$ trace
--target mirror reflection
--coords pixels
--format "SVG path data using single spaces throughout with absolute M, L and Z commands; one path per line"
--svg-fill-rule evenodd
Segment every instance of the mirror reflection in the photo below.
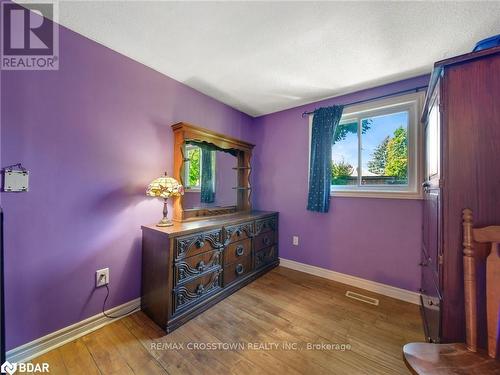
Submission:
M 184 144 L 184 183 L 185 191 L 183 209 L 191 209 L 209 207 L 222 207 L 235 206 L 237 203 L 237 192 L 234 188 L 237 184 L 237 158 L 234 150 L 222 150 L 210 144 L 192 141 Z

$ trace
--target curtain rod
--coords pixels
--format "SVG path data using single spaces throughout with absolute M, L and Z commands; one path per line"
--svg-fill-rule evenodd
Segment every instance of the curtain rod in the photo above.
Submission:
M 425 86 L 421 86 L 414 88 L 388 94 L 357 101 L 345 104 L 342 105 L 345 107 L 363 103 L 375 100 L 394 96 L 406 93 L 414 92 L 418 92 L 428 87 L 426 84 Z M 302 113 L 302 117 L 309 115 L 314 113 L 314 111 L 305 111 Z

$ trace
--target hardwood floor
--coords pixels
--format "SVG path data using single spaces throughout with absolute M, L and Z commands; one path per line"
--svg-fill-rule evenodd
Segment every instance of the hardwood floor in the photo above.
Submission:
M 167 335 L 141 312 L 126 317 L 39 357 L 31 362 L 38 363 L 49 362 L 51 374 L 85 375 L 92 374 L 220 374 L 309 374 L 409 374 L 402 360 L 402 344 L 424 339 L 418 306 L 410 304 L 289 269 L 278 267 L 171 333 Z M 380 299 L 378 307 L 344 297 L 346 290 L 356 291 Z M 350 350 L 334 350 L 334 348 L 308 349 L 307 344 L 349 344 Z M 241 345 L 228 350 L 215 348 L 223 343 Z M 211 345 L 213 350 L 193 349 L 194 344 Z M 287 349 L 282 346 L 286 343 L 292 346 Z

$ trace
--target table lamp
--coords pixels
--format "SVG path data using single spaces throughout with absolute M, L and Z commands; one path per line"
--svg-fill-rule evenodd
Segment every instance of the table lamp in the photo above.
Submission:
M 168 177 L 165 171 L 165 175 L 155 179 L 148 186 L 146 193 L 149 196 L 162 198 L 164 199 L 163 218 L 159 223 L 155 224 L 160 227 L 165 227 L 173 225 L 172 221 L 168 220 L 167 199 L 171 197 L 175 197 L 180 196 L 184 194 L 184 189 L 182 185 L 175 179 L 171 177 Z

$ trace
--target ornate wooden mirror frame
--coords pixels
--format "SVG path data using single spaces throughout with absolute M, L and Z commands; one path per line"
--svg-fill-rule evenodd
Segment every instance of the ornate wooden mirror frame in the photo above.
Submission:
M 174 133 L 174 172 L 173 176 L 185 186 L 184 176 L 185 158 L 184 154 L 185 150 L 184 146 L 187 141 L 205 142 L 210 143 L 222 149 L 229 149 L 236 150 L 237 154 L 237 173 L 237 185 L 233 189 L 237 190 L 237 199 L 236 206 L 207 208 L 184 209 L 184 196 L 174 199 L 174 221 L 184 221 L 237 212 L 238 211 L 247 211 L 251 210 L 251 189 L 249 177 L 251 172 L 251 166 L 250 161 L 254 145 L 207 129 L 183 122 L 179 122 L 171 126 Z

